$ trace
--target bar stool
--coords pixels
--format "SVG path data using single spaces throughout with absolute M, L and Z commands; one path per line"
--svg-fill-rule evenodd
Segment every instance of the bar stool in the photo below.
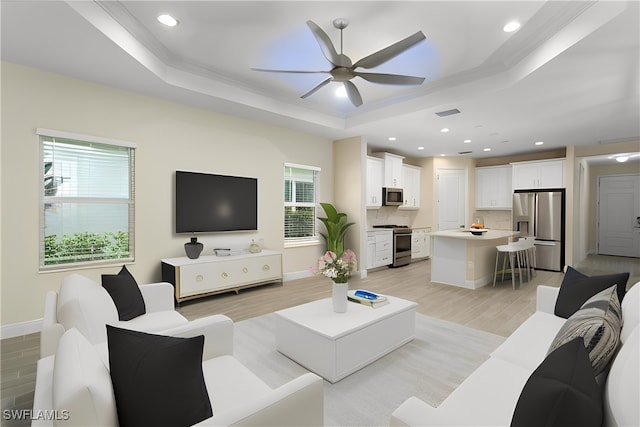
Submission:
M 524 242 L 522 241 L 530 242 L 525 245 L 527 259 L 527 263 L 529 270 L 529 274 L 536 275 L 536 256 L 535 237 L 520 237 L 518 242 Z
M 504 280 L 504 275 L 507 270 L 506 267 L 507 257 L 509 261 L 509 271 L 511 275 L 513 289 L 515 290 L 515 281 L 516 267 L 517 269 L 520 285 L 522 285 L 522 273 L 521 266 L 525 266 L 528 271 L 528 266 L 526 252 L 531 244 L 532 246 L 534 242 L 524 241 L 518 241 L 503 245 L 496 246 L 497 250 L 493 286 L 495 287 L 498 271 L 498 265 L 501 252 L 503 255 L 502 276 L 502 280 Z

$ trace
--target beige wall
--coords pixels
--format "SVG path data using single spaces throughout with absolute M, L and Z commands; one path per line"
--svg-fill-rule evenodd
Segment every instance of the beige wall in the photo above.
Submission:
M 365 185 L 366 157 L 366 142 L 360 137 L 353 137 L 334 142 L 334 203 L 337 211 L 346 213 L 349 222 L 356 223 L 349 227 L 345 236 L 345 249 L 352 249 L 356 254 L 358 261 L 358 270 L 362 269 L 364 258 L 366 217 L 365 208 Z
M 205 245 L 205 253 L 220 245 L 246 247 L 251 239 L 262 239 L 266 248 L 283 251 L 283 164 L 289 162 L 322 167 L 320 200 L 333 200 L 333 142 L 299 132 L 173 103 L 8 63 L 2 63 L 1 226 L 1 322 L 2 326 L 41 318 L 46 291 L 57 289 L 61 278 L 70 272 L 38 273 L 39 181 L 38 127 L 136 142 L 136 261 L 129 268 L 140 283 L 160 280 L 160 262 L 162 258 L 184 256 L 183 244 L 189 236 L 175 234 L 173 220 L 173 184 L 175 170 L 183 170 L 257 177 L 259 189 L 259 232 L 253 233 L 204 234 L 198 237 Z M 306 271 L 321 254 L 322 246 L 286 249 L 284 259 L 284 273 Z M 117 272 L 118 267 L 82 269 L 80 273 L 99 281 L 100 274 Z

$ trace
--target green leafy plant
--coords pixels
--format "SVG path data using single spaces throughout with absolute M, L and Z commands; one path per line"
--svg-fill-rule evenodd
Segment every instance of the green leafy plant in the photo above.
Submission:
M 106 259 L 117 259 L 129 256 L 129 238 L 128 233 L 119 231 L 116 233 L 110 232 L 100 233 L 82 232 L 71 235 L 64 234 L 63 236 L 51 235 L 45 237 L 45 265 L 50 265 Z
M 352 223 L 347 222 L 347 213 L 339 213 L 333 205 L 329 203 L 320 203 L 326 215 L 326 218 L 318 217 L 318 218 L 324 225 L 326 229 L 326 233 L 319 232 L 325 239 L 328 251 L 332 252 L 339 257 L 341 257 L 344 251 L 344 238 L 348 228 L 355 223 L 351 222 Z

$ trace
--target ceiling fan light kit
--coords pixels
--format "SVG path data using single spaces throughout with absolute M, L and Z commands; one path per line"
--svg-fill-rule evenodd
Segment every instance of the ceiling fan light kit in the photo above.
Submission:
M 335 18 L 332 25 L 340 31 L 340 53 L 337 52 L 330 38 L 317 24 L 310 20 L 306 23 L 319 45 L 325 57 L 333 66 L 332 70 L 324 71 L 283 70 L 252 68 L 253 71 L 284 73 L 319 73 L 331 75 L 300 97 L 306 98 L 333 81 L 343 83 L 348 98 L 355 107 L 359 107 L 363 103 L 361 95 L 357 87 L 351 80 L 355 77 L 360 77 L 365 80 L 373 83 L 395 85 L 421 85 L 426 78 L 413 76 L 381 73 L 373 73 L 356 71 L 356 68 L 370 69 L 383 64 L 404 52 L 426 38 L 423 33 L 419 31 L 404 39 L 359 60 L 353 64 L 349 57 L 342 53 L 342 32 L 349 24 L 349 20 L 342 18 Z

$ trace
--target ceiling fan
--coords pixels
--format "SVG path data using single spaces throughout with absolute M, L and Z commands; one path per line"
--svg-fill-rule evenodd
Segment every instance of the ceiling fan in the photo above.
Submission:
M 326 73 L 331 75 L 301 97 L 306 98 L 333 81 L 343 83 L 348 97 L 352 104 L 358 108 L 362 103 L 362 98 L 357 88 L 351 80 L 355 77 L 360 77 L 372 83 L 399 85 L 420 85 L 426 78 L 412 76 L 381 73 L 373 73 L 356 71 L 356 68 L 370 69 L 380 65 L 392 59 L 426 38 L 423 33 L 419 31 L 410 36 L 353 63 L 349 57 L 342 53 L 342 30 L 348 26 L 348 20 L 339 17 L 333 21 L 333 26 L 341 31 L 341 46 L 339 55 L 327 34 L 316 24 L 310 20 L 306 22 L 317 41 L 325 57 L 334 67 L 329 71 L 280 70 L 257 68 L 251 68 L 256 71 L 282 73 L 300 73 L 305 74 Z

